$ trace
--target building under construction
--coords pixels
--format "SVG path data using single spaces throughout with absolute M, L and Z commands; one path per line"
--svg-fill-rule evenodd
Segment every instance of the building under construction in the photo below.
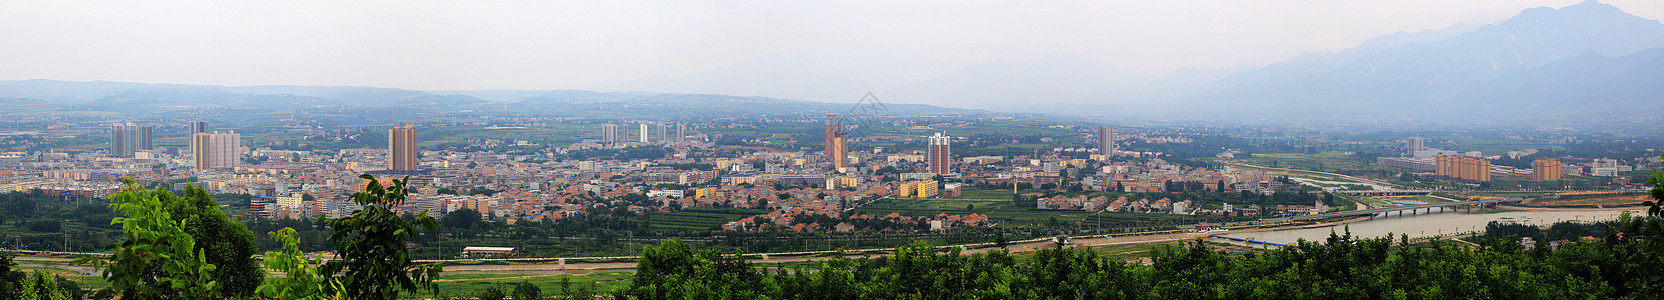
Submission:
M 845 137 L 849 134 L 843 130 L 842 120 L 835 114 L 828 114 L 825 120 L 825 154 L 831 163 L 834 171 L 838 171 L 845 167 L 846 154 L 845 141 Z

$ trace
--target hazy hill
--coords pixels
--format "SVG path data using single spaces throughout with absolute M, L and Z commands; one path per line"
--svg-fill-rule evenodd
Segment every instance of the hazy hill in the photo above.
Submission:
M 312 109 L 374 111 L 385 117 L 407 116 L 411 113 L 452 111 L 505 112 L 538 112 L 561 116 L 667 119 L 686 117 L 718 117 L 742 115 L 774 115 L 848 113 L 855 104 L 799 101 L 771 98 L 700 94 L 677 94 L 634 92 L 601 92 L 582 90 L 496 90 L 432 92 L 386 88 L 352 87 L 279 86 L 228 87 L 219 86 L 104 82 L 73 82 L 46 80 L 0 81 L 0 104 L 19 111 L 55 111 L 59 110 L 112 112 L 136 116 L 155 116 L 196 112 L 242 115 L 251 115 Z M 982 114 L 986 112 L 912 104 L 887 104 L 892 115 Z
M 1504 114 L 1547 114 L 1571 111 L 1583 111 L 1593 108 L 1612 108 L 1630 112 L 1660 115 L 1664 104 L 1664 48 L 1654 48 L 1626 56 L 1611 58 L 1592 52 L 1566 59 L 1558 60 L 1536 68 L 1515 72 L 1475 86 L 1454 97 L 1450 102 L 1475 108 L 1495 109 Z M 1506 103 L 1499 107 L 1485 107 L 1493 103 Z
M 1649 80 L 1624 77 L 1648 75 L 1637 64 L 1646 62 L 1645 56 L 1597 63 L 1595 57 L 1621 57 L 1664 46 L 1664 24 L 1629 14 L 1599 2 L 1586 2 L 1558 9 L 1544 7 L 1529 9 L 1504 21 L 1469 29 L 1460 25 L 1446 30 L 1376 38 L 1357 47 L 1330 54 L 1307 54 L 1285 62 L 1242 72 L 1210 84 L 1193 87 L 1176 87 L 1145 94 L 1102 94 L 1093 101 L 1101 111 L 1123 103 L 1156 102 L 1120 112 L 1150 116 L 1207 119 L 1231 119 L 1300 117 L 1307 118 L 1350 118 L 1360 116 L 1389 116 L 1423 120 L 1459 118 L 1478 120 L 1520 118 L 1511 114 L 1544 112 L 1517 106 L 1523 96 L 1539 106 L 1583 111 L 1603 107 L 1575 95 L 1595 93 L 1605 96 L 1600 102 L 1615 105 L 1659 105 L 1664 99 L 1652 92 L 1658 86 Z M 1561 61 L 1603 64 L 1607 67 L 1572 68 L 1567 66 L 1539 69 Z M 1525 90 L 1539 91 L 1528 95 L 1520 95 Z M 1135 98 L 1140 97 L 1168 97 L 1164 99 Z
M 746 95 L 833 102 L 853 102 L 868 92 L 876 92 L 889 87 L 925 80 L 952 71 L 952 66 L 944 63 L 919 59 L 891 57 L 826 58 L 767 55 L 707 70 L 679 76 L 657 75 L 621 83 L 598 86 L 594 89 L 606 91 L 646 91 L 666 93 Z M 938 103 L 912 101 L 911 103 Z
M 927 60 L 902 58 L 814 58 L 767 56 L 683 76 L 657 75 L 622 83 L 597 87 L 601 90 L 629 90 L 674 93 L 748 95 L 837 102 L 853 101 L 868 92 L 893 101 L 953 107 L 1011 110 L 1011 103 L 1032 103 L 1036 101 L 1072 101 L 1091 94 L 1125 87 L 1151 80 L 1148 76 L 1125 70 L 1110 64 L 1078 55 L 1058 53 L 1015 62 L 991 62 L 966 66 L 955 66 Z
M 958 107 L 971 107 L 1001 110 L 1014 110 L 1027 109 L 1020 107 L 1038 104 L 1055 104 L 1073 101 L 1090 94 L 1122 88 L 1149 81 L 1146 76 L 1119 68 L 1107 63 L 1076 55 L 1053 54 L 1014 63 L 998 62 L 981 64 L 958 69 L 936 77 L 880 90 L 879 95 L 911 103 L 928 103 Z

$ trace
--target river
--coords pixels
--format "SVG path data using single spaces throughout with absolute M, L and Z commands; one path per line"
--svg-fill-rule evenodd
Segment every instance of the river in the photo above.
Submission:
M 1451 211 L 1440 212 L 1435 208 L 1432 213 L 1422 210 L 1417 214 L 1393 212 L 1377 215 L 1373 219 L 1330 227 L 1254 232 L 1227 232 L 1218 235 L 1283 244 L 1292 244 L 1301 239 L 1320 242 L 1325 240 L 1332 232 L 1342 235 L 1348 228 L 1354 237 L 1366 237 L 1371 238 L 1391 235 L 1396 240 L 1400 234 L 1407 234 L 1412 238 L 1481 230 L 1491 221 L 1505 221 L 1544 226 L 1567 220 L 1597 221 L 1614 220 L 1624 211 L 1630 211 L 1633 216 L 1645 213 L 1638 209 L 1593 210 L 1579 211 L 1506 211 L 1491 213 L 1470 213 Z

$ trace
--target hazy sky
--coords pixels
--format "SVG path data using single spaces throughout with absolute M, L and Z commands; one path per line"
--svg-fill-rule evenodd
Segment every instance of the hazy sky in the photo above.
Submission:
M 767 55 L 794 57 L 908 57 L 965 65 L 995 61 L 1017 61 L 1052 53 L 1073 53 L 1158 76 L 1182 66 L 1209 68 L 1276 63 L 1307 51 L 1329 52 L 1353 46 L 1371 37 L 1401 31 L 1441 29 L 1460 22 L 1495 22 L 1535 6 L 1564 7 L 1576 0 L 1211 1 L 660 1 L 166 1 L 48 1 L 0 0 L 0 80 L 36 79 L 89 80 L 236 85 L 360 85 L 428 90 L 509 88 L 518 89 L 580 88 L 660 74 L 683 75 Z M 1648 0 L 1603 1 L 1645 18 L 1664 19 L 1664 1 Z

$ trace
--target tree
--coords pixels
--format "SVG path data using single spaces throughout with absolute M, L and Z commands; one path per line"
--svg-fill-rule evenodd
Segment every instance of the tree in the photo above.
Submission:
M 502 300 L 506 299 L 507 295 L 500 286 L 493 285 L 475 292 L 475 297 L 481 300 Z
M 59 300 L 82 299 L 85 295 L 74 282 L 43 271 L 37 270 L 16 283 L 19 289 L 16 294 L 6 299 L 37 300 Z
M 439 223 L 425 212 L 406 220 L 385 207 L 400 205 L 406 200 L 408 193 L 405 186 L 409 178 L 391 180 L 392 185 L 384 187 L 373 175 L 365 174 L 359 177 L 367 180 L 366 191 L 353 194 L 353 201 L 365 207 L 344 218 L 322 220 L 334 230 L 327 238 L 337 249 L 337 259 L 324 264 L 320 269 L 323 274 L 336 274 L 346 293 L 351 299 L 397 299 L 401 291 L 416 292 L 423 288 L 435 293 L 438 286 L 431 281 L 443 270 L 439 265 L 413 265 L 404 241 L 415 236 L 419 226 L 428 230 L 436 230 Z
M 265 269 L 284 273 L 284 276 L 272 278 L 257 288 L 256 293 L 262 297 L 290 300 L 315 300 L 324 299 L 322 277 L 314 266 L 319 262 L 315 259 L 308 259 L 298 247 L 294 229 L 286 227 L 278 231 L 268 233 L 272 238 L 282 244 L 283 251 L 269 251 L 254 257 L 263 260 Z
M 123 178 L 124 187 L 113 196 L 112 208 L 128 216 L 113 218 L 112 223 L 121 223 L 126 240 L 104 247 L 111 255 L 108 262 L 85 257 L 78 259 L 78 263 L 91 262 L 95 267 L 103 270 L 102 276 L 110 285 L 99 293 L 126 299 L 205 299 L 219 298 L 218 285 L 213 276 L 216 266 L 206 261 L 206 251 L 196 246 L 196 241 L 185 229 L 187 222 L 178 218 L 171 212 L 163 199 L 173 195 L 172 191 L 146 189 L 138 186 L 129 178 Z
M 243 224 L 226 216 L 212 196 L 201 186 L 187 184 L 182 198 L 174 198 L 171 193 L 164 193 L 162 197 L 164 203 L 168 204 L 168 210 L 185 222 L 184 231 L 195 239 L 197 248 L 204 251 L 207 262 L 216 266 L 214 276 L 223 297 L 236 298 L 251 296 L 261 283 L 263 275 L 256 262 L 248 258 L 258 254 L 258 247 L 251 231 Z
M 484 187 L 474 187 L 469 190 L 469 195 L 480 195 L 491 196 L 501 191 L 499 191 Z
M 513 294 L 515 300 L 538 300 L 542 299 L 542 293 L 540 288 L 528 282 L 523 281 L 515 287 Z
M 9 299 L 15 299 L 21 296 L 16 294 L 21 287 L 17 285 L 24 282 L 27 275 L 23 271 L 18 271 L 13 269 L 16 265 L 14 258 L 15 254 L 8 252 L 0 252 L 0 298 Z
M 451 212 L 441 219 L 441 222 L 445 227 L 463 229 L 469 228 L 474 225 L 479 223 L 483 215 L 476 210 L 465 208 Z
M 707 250 L 695 253 L 689 245 L 677 239 L 663 241 L 660 247 L 645 247 L 635 274 L 632 278 L 631 287 L 625 291 L 630 297 L 638 299 L 758 299 L 770 292 L 769 281 L 762 280 L 762 275 L 753 270 L 750 264 L 736 255 L 724 255 L 713 250 Z

